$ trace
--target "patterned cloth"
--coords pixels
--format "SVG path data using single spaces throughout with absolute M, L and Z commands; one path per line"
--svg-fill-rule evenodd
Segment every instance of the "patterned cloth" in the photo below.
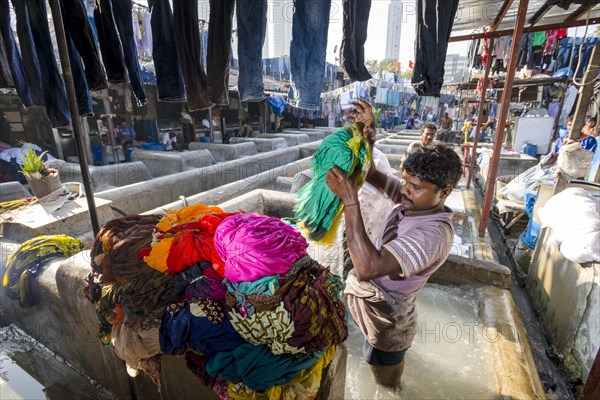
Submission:
M 155 215 L 132 215 L 112 220 L 105 224 L 97 235 L 91 253 L 91 266 L 94 271 L 101 274 L 100 281 L 104 283 L 123 283 L 135 278 L 147 270 L 147 266 L 138 255 L 142 249 L 150 246 L 154 227 L 161 216 Z

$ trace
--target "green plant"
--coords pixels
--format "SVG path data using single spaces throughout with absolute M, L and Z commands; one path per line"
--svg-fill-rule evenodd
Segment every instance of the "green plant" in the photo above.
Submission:
M 32 174 L 37 172 L 41 173 L 44 168 L 45 168 L 44 164 L 43 157 L 47 151 L 45 151 L 39 155 L 37 155 L 34 149 L 31 146 L 28 151 L 23 154 L 23 164 L 21 167 L 21 172 L 24 173 Z

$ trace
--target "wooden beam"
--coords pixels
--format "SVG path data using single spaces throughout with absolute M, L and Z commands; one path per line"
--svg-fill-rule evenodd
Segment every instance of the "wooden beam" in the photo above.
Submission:
M 586 20 L 574 20 L 572 21 L 543 25 L 529 26 L 524 28 L 522 33 L 527 33 L 574 27 L 585 26 L 586 24 Z M 449 37 L 449 42 L 454 42 L 465 41 L 484 38 L 485 33 L 474 33 L 470 34 Z M 506 29 L 487 32 L 487 38 L 494 37 L 510 36 L 514 34 L 514 29 Z M 600 24 L 600 17 L 594 17 L 587 20 L 587 25 Z
M 508 11 L 514 1 L 515 0 L 505 0 L 495 19 L 493 23 L 490 27 L 489 31 L 495 31 L 501 23 Z
M 590 6 L 583 5 L 579 5 L 581 6 L 571 14 L 565 19 L 565 22 L 573 21 L 577 20 L 584 15 L 593 8 L 595 7 L 594 5 Z
M 470 189 L 470 184 L 472 179 L 476 156 L 478 141 L 483 121 L 483 113 L 484 107 L 486 100 L 486 95 L 488 84 L 488 80 L 489 74 L 491 67 L 492 61 L 492 57 L 488 57 L 486 64 L 483 80 L 483 84 L 478 110 L 478 115 L 476 125 L 475 135 L 473 141 L 473 145 L 469 169 L 467 183 L 466 187 Z M 489 41 L 488 54 L 492 54 L 495 39 L 490 37 Z
M 593 49 L 587 69 L 584 75 L 582 84 L 579 89 L 579 94 L 577 102 L 571 134 L 570 132 L 570 139 L 575 140 L 579 139 L 583 127 L 585 123 L 585 116 L 589 107 L 593 93 L 595 80 L 600 70 L 600 43 L 596 43 Z
M 498 119 L 496 137 L 494 143 L 493 154 L 490 161 L 488 174 L 479 228 L 478 233 L 482 238 L 485 234 L 490 214 L 492 202 L 494 196 L 497 173 L 507 119 L 512 91 L 512 87 L 516 69 L 519 47 L 524 28 L 529 0 L 520 0 L 515 25 L 513 39 L 510 50 L 509 62 L 506 71 L 506 75 Z
M 532 26 L 536 24 L 553 6 L 553 4 L 551 4 L 551 0 L 546 0 L 546 1 L 535 13 L 530 19 L 528 22 Z

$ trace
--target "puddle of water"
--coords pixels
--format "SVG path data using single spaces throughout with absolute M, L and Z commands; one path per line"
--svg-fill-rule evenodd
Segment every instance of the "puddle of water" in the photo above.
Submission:
M 5 354 L 0 354 L 0 399 L 5 400 L 30 399 L 47 399 L 43 391 L 44 387 L 11 359 Z M 0 343 L 0 353 L 4 352 Z
M 346 343 L 348 354 L 345 399 L 438 399 L 442 398 L 465 399 L 495 399 L 499 397 L 492 362 L 490 349 L 482 334 L 483 323 L 478 316 L 477 301 L 472 291 L 429 284 L 423 288 L 418 297 L 417 304 L 419 329 L 411 347 L 407 352 L 405 369 L 402 380 L 403 388 L 397 394 L 376 384 L 362 354 L 363 335 L 350 318 L 349 324 L 349 337 Z

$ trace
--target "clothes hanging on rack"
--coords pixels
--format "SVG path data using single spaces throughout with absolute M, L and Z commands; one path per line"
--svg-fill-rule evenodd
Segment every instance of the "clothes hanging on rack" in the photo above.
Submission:
M 186 100 L 185 86 L 178 58 L 173 25 L 173 17 L 171 7 L 168 0 L 149 0 L 153 41 L 153 48 L 152 53 L 156 75 L 158 98 L 161 101 L 179 102 Z
M 254 102 L 263 100 L 265 98 L 262 74 L 262 49 L 266 34 L 267 0 L 236 0 L 236 9 L 238 33 L 238 49 L 239 65 L 238 88 L 240 101 L 249 101 Z
M 210 12 L 208 36 L 207 69 L 207 73 L 208 91 L 210 100 L 218 105 L 229 105 L 228 89 L 229 77 L 229 59 L 231 55 L 231 48 L 232 26 L 235 3 L 235 0 L 210 0 Z
M 320 96 L 323 83 L 326 63 L 326 50 L 331 0 L 312 0 L 307 2 L 299 1 L 294 2 L 295 7 L 292 26 L 292 40 L 290 46 L 290 55 L 292 80 L 289 95 L 290 105 L 308 110 L 318 110 L 320 106 Z
M 340 52 L 340 63 L 351 81 L 365 81 L 372 78 L 370 74 L 365 66 L 364 45 L 366 41 L 369 16 L 371 5 L 371 0 L 343 0 L 343 37 Z

